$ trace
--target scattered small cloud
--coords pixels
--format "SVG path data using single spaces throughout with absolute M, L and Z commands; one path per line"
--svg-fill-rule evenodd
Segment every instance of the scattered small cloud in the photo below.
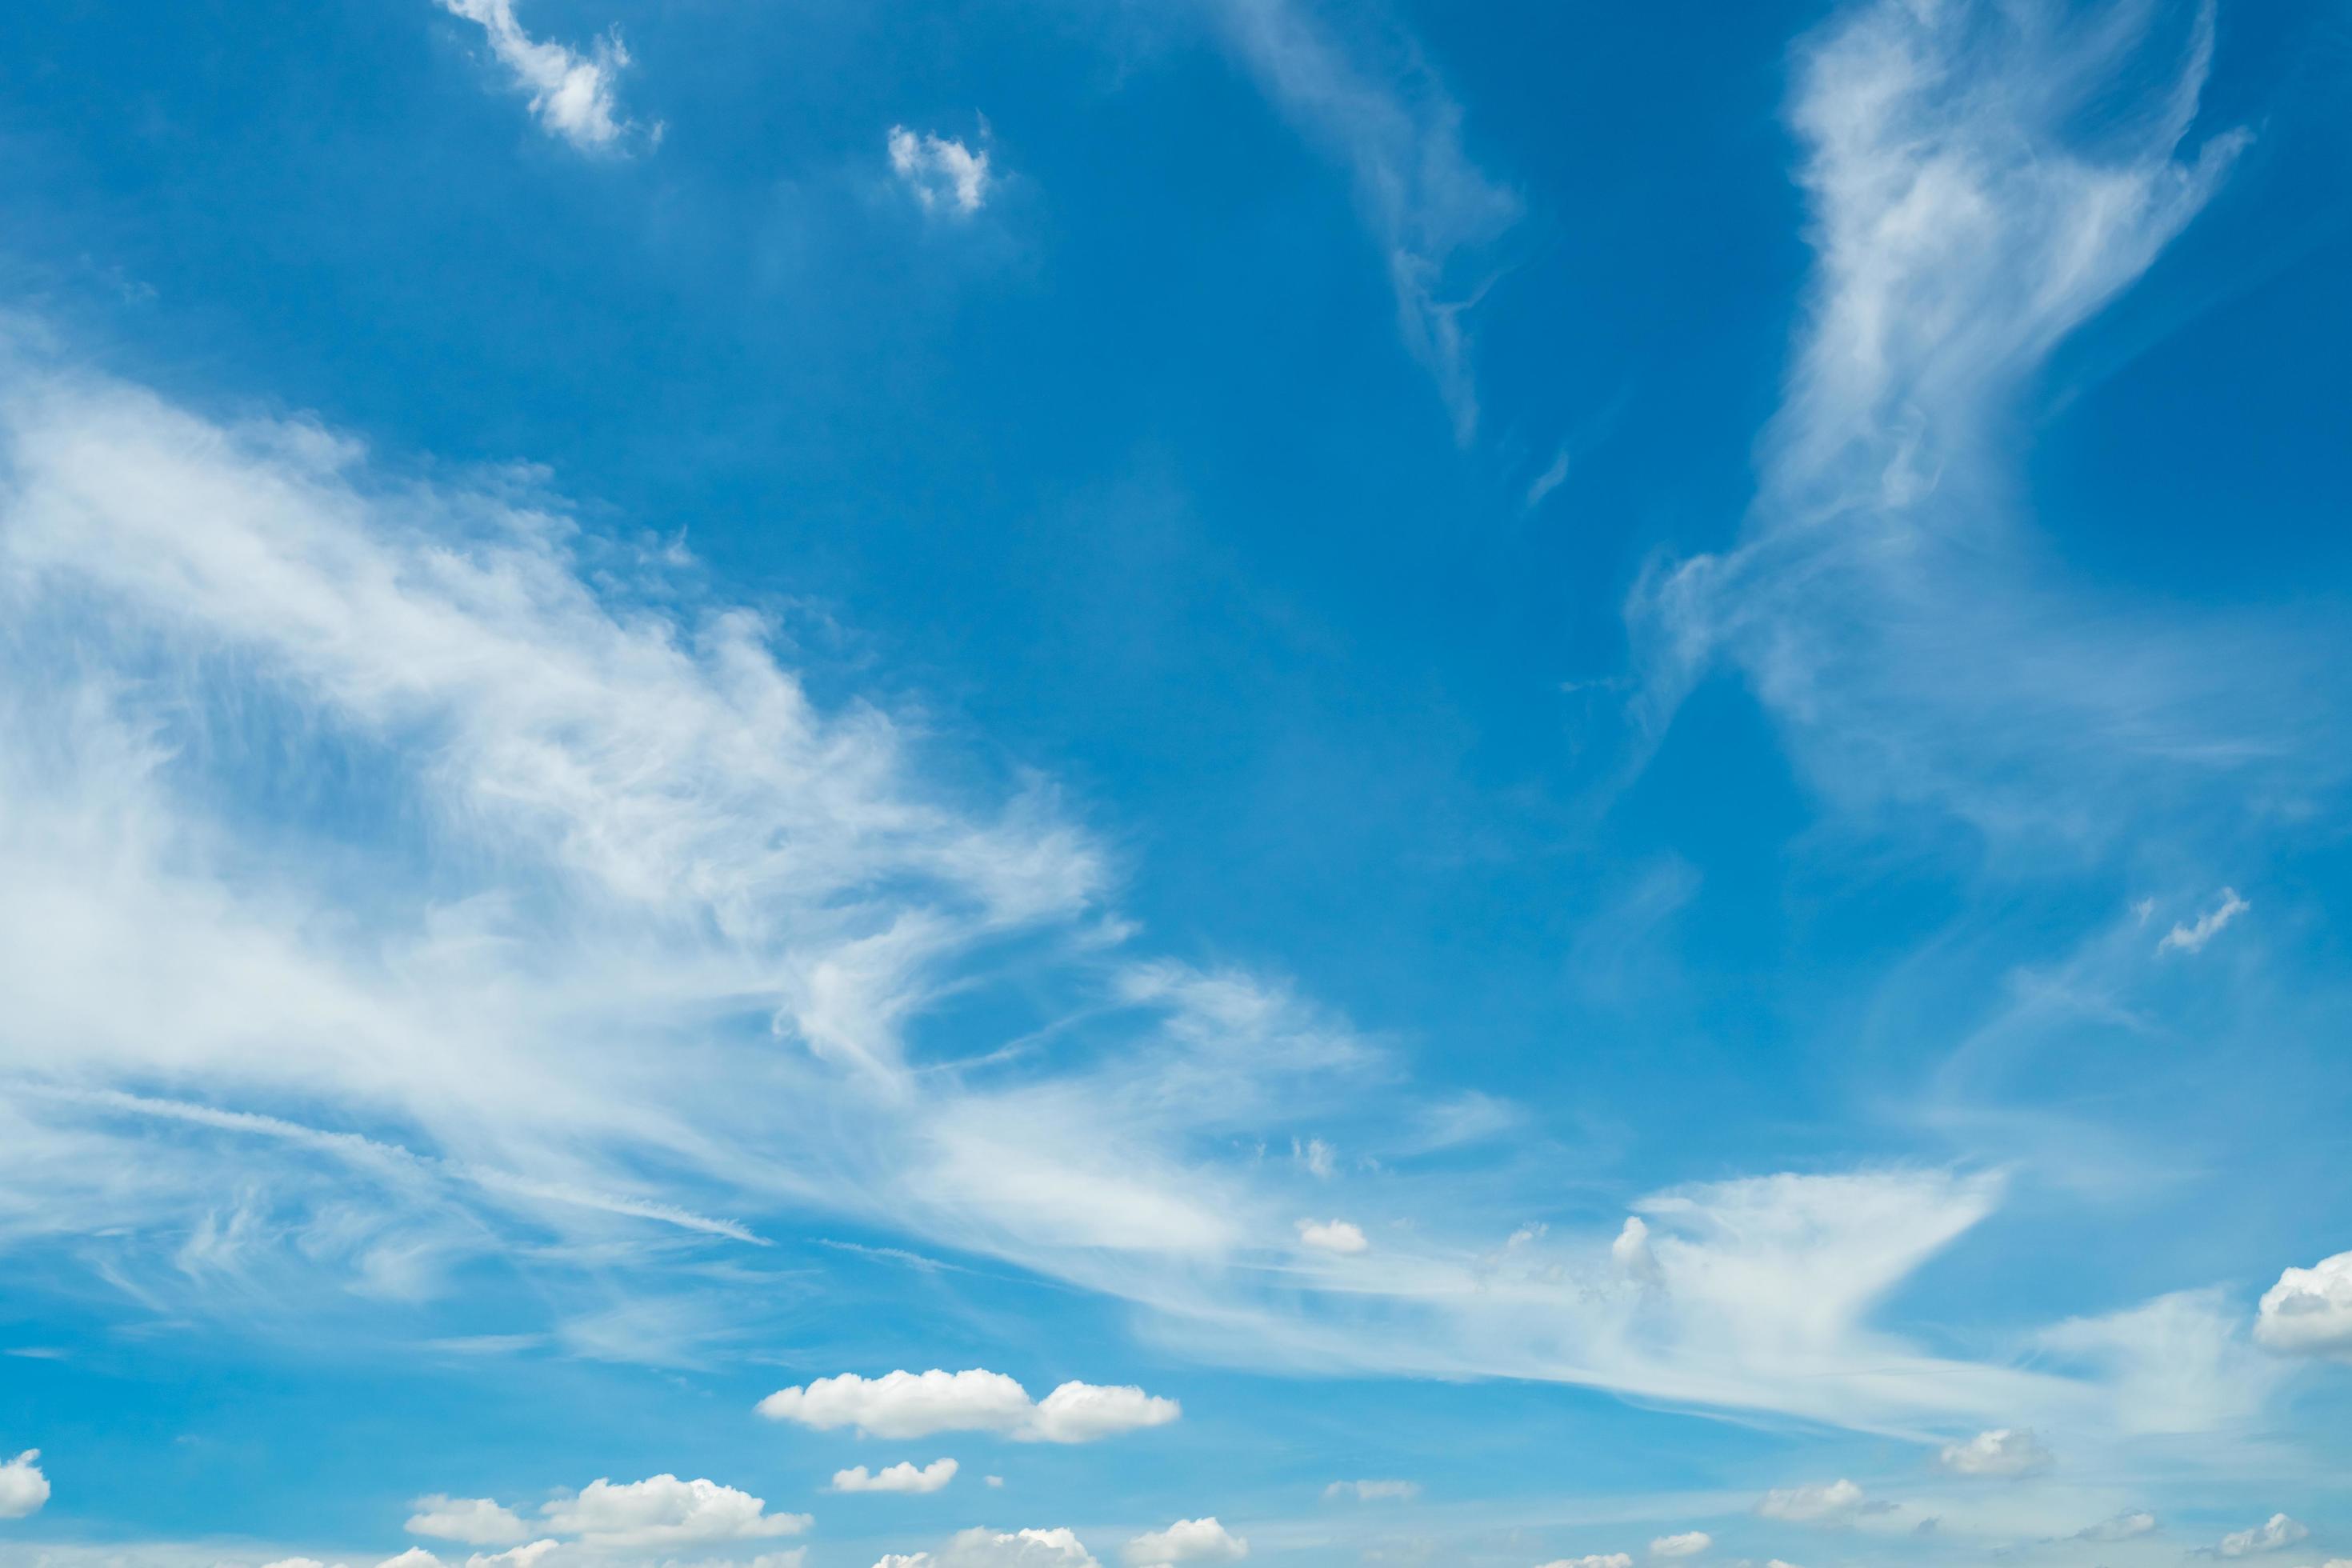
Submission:
M 1713 1544 L 1712 1537 L 1707 1532 L 1693 1531 L 1654 1538 L 1649 1544 L 1649 1554 L 1656 1559 L 1674 1560 L 1694 1557 L 1706 1552 Z
M 1633 1559 L 1624 1552 L 1606 1554 L 1588 1554 L 1577 1557 L 1559 1559 L 1542 1565 L 1541 1568 L 1633 1568 Z
M 2220 1557 L 2235 1558 L 2276 1552 L 2299 1543 L 2309 1536 L 2309 1528 L 2283 1512 L 2276 1512 L 2262 1525 L 2225 1535 L 2214 1550 Z
M 1571 466 L 1570 453 L 1565 446 L 1559 449 L 1550 464 L 1531 481 L 1526 492 L 1523 503 L 1524 510 L 1533 510 L 1568 479 Z
M 934 1492 L 945 1488 L 958 1473 L 959 1462 L 951 1458 L 942 1458 L 919 1468 L 910 1461 L 902 1461 L 871 1472 L 864 1465 L 840 1470 L 832 1477 L 831 1489 L 840 1492 L 889 1492 L 920 1494 Z
M 1184 1563 L 1223 1563 L 1239 1561 L 1248 1556 L 1247 1540 L 1233 1535 L 1213 1517 L 1179 1521 L 1164 1530 L 1138 1536 L 1128 1543 L 1122 1554 L 1131 1568 L 1161 1568 Z
M 1332 1501 L 1350 1499 L 1361 1502 L 1412 1500 L 1419 1497 L 1423 1489 L 1419 1483 L 1406 1479 L 1360 1479 L 1332 1482 L 1324 1489 L 1324 1500 Z
M 2225 887 L 2221 891 L 2219 903 L 2191 922 L 2175 924 L 2158 942 L 2156 950 L 2159 954 L 2175 951 L 2190 953 L 2200 952 L 2222 930 L 2251 909 L 2251 905 L 2231 889 Z
M 893 126 L 887 133 L 887 145 L 891 168 L 926 212 L 945 211 L 966 216 L 983 207 L 992 182 L 989 153 L 984 147 L 976 153 L 961 141 L 930 133 L 918 134 L 903 126 Z
M 2126 1510 L 2076 1532 L 2074 1539 L 2092 1542 L 2109 1542 L 2131 1540 L 2152 1532 L 2158 1527 L 2156 1516 L 2146 1510 Z
M 1311 1173 L 1319 1178 L 1328 1178 L 1333 1173 L 1335 1163 L 1335 1152 L 1331 1145 L 1318 1138 L 1311 1138 L 1302 1142 L 1293 1139 L 1294 1157 L 1306 1165 Z
M 1984 1431 L 1966 1442 L 1945 1445 L 1937 1460 L 1942 1468 L 1953 1474 L 1990 1478 L 2017 1478 L 2045 1471 L 2053 1462 L 2053 1456 L 2041 1445 L 2030 1430 L 2001 1428 Z
M 1803 1523 L 1845 1523 L 1866 1508 L 1864 1489 L 1848 1479 L 1769 1490 L 1755 1508 L 1763 1518 Z
M 619 73 L 632 62 L 616 31 L 599 38 L 588 54 L 528 36 L 516 18 L 512 0 L 439 0 L 445 10 L 481 26 L 498 59 L 511 74 L 516 87 L 530 95 L 530 108 L 545 129 L 584 150 L 610 149 L 634 128 L 617 110 L 615 87 Z
M 415 1500 L 411 1506 L 415 1510 L 404 1527 L 413 1534 L 458 1542 L 471 1545 L 503 1545 L 524 1541 L 531 1531 L 518 1516 L 491 1499 L 464 1499 L 432 1493 Z
M 1098 1563 L 1070 1529 L 1024 1529 L 1005 1533 L 977 1527 L 959 1533 L 938 1551 L 887 1554 L 877 1560 L 873 1568 L 1101 1568 Z
M 870 1436 L 901 1440 L 950 1431 L 992 1431 L 1024 1441 L 1081 1443 L 1173 1422 L 1181 1415 L 1178 1401 L 1148 1394 L 1139 1387 L 1094 1385 L 1071 1380 L 1056 1387 L 1043 1400 L 1033 1402 L 1021 1384 L 1009 1376 L 980 1368 L 951 1373 L 935 1369 L 919 1374 L 900 1370 L 872 1380 L 849 1373 L 777 1391 L 756 1406 L 762 1415 L 822 1430 L 853 1427 Z
M 551 1502 L 542 1509 L 548 1529 L 592 1547 L 688 1545 L 799 1534 L 812 1523 L 808 1514 L 768 1514 L 762 1499 L 702 1478 L 687 1481 L 667 1472 L 637 1482 L 619 1484 L 600 1478 L 572 1498 Z
M 1362 1230 L 1353 1223 L 1342 1220 L 1319 1221 L 1302 1219 L 1297 1223 L 1301 1244 L 1310 1248 L 1340 1255 L 1355 1255 L 1368 1250 L 1370 1245 Z

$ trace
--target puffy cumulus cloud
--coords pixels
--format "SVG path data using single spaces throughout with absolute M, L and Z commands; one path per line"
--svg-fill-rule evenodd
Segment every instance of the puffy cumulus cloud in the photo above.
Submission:
M 1643 1284 L 1655 1283 L 1659 1278 L 1659 1265 L 1650 1245 L 1648 1225 L 1638 1216 L 1628 1216 L 1610 1248 L 1612 1264 L 1628 1278 Z
M 490 1499 L 464 1499 L 432 1493 L 414 1500 L 413 1513 L 404 1527 L 411 1533 L 476 1545 L 500 1545 L 523 1541 L 530 1531 L 517 1515 Z
M 1959 1475 L 1992 1478 L 2015 1478 L 2038 1473 L 2050 1468 L 2055 1459 L 2029 1429 L 1996 1428 L 1982 1432 L 1966 1441 L 1945 1445 L 1938 1453 L 1937 1463 L 1944 1470 Z
M 50 1484 L 38 1464 L 39 1449 L 26 1449 L 0 1466 L 0 1519 L 26 1518 L 39 1510 L 51 1497 Z
M 902 1461 L 871 1473 L 864 1465 L 840 1470 L 832 1477 L 832 1489 L 844 1492 L 881 1492 L 928 1493 L 937 1491 L 948 1485 L 958 1472 L 959 1465 L 953 1458 L 942 1458 L 919 1468 L 910 1461 Z
M 2221 1557 L 2235 1558 L 2280 1551 L 2306 1540 L 2310 1532 L 2307 1527 L 2283 1512 L 2277 1512 L 2261 1525 L 2225 1535 L 2214 1549 Z
M 1559 1559 L 1542 1565 L 1541 1568 L 1633 1568 L 1633 1560 L 1630 1554 L 1622 1552 L 1603 1554 L 1588 1554 L 1577 1557 Z
M 2269 1351 L 2286 1355 L 2331 1357 L 2352 1360 L 2352 1251 L 2327 1257 L 2311 1268 L 2288 1268 L 2260 1300 L 2253 1332 L 2256 1342 Z
M 1022 1440 L 1080 1444 L 1178 1420 L 1181 1404 L 1132 1386 L 1093 1385 L 1073 1380 L 1059 1385 L 1040 1401 L 1033 1402 L 1021 1384 L 1007 1375 L 977 1368 L 951 1373 L 937 1368 L 919 1374 L 900 1370 L 872 1380 L 849 1373 L 777 1391 L 759 1403 L 760 1415 L 823 1430 L 854 1427 L 868 1436 L 908 1439 L 947 1431 L 993 1431 Z
M 2153 1532 L 2158 1527 L 2158 1521 L 2151 1511 L 2134 1510 L 2122 1512 L 2077 1531 L 2074 1539 L 2094 1542 L 2109 1542 L 2131 1540 Z
M 618 111 L 615 89 L 619 73 L 632 62 L 616 32 L 603 37 L 585 55 L 562 45 L 532 38 L 518 23 L 511 0 L 439 0 L 445 9 L 482 26 L 496 58 L 509 72 L 517 88 L 529 95 L 530 108 L 546 130 L 585 150 L 611 147 L 632 128 Z
M 441 1558 L 425 1548 L 413 1546 L 377 1563 L 375 1568 L 441 1568 Z
M 875 1568 L 1101 1568 L 1099 1563 L 1070 1529 L 1024 1529 L 1011 1532 L 995 1532 L 982 1527 L 961 1531 L 936 1552 L 886 1555 L 876 1562 Z
M 1313 1249 L 1341 1255 L 1355 1255 L 1368 1250 L 1369 1243 L 1362 1230 L 1354 1224 L 1342 1220 L 1319 1221 L 1302 1219 L 1297 1222 L 1297 1227 L 1301 1244 Z
M 1864 1489 L 1851 1479 L 1840 1479 L 1832 1482 L 1770 1489 L 1755 1508 L 1762 1517 L 1788 1521 L 1813 1523 L 1845 1523 L 1866 1506 Z
M 2198 952 L 2226 927 L 2251 909 L 2251 904 L 2240 897 L 2232 888 L 2221 889 L 2217 904 L 2190 922 L 2176 923 L 2157 944 L 2158 954 L 2169 952 Z
M 1650 1556 L 1664 1560 L 1675 1560 L 1694 1557 L 1706 1552 L 1713 1544 L 1712 1537 L 1707 1532 L 1694 1531 L 1666 1535 L 1654 1539 L 1649 1544 Z
M 1162 1568 L 1178 1563 L 1236 1562 L 1248 1556 L 1247 1540 L 1232 1534 L 1213 1516 L 1194 1520 L 1180 1520 L 1162 1531 L 1142 1533 L 1129 1542 L 1123 1551 L 1124 1559 L 1133 1568 Z
M 809 1527 L 808 1514 L 768 1514 L 762 1499 L 702 1478 L 686 1481 L 667 1473 L 632 1483 L 618 1484 L 599 1478 L 575 1496 L 547 1504 L 542 1510 L 549 1530 L 575 1536 L 588 1546 L 687 1545 L 797 1534 Z
M 991 180 L 989 153 L 984 149 L 975 153 L 961 141 L 930 133 L 919 135 L 902 126 L 893 126 L 887 133 L 887 145 L 891 169 L 926 211 L 946 210 L 961 216 L 975 213 L 983 206 Z
M 1423 1489 L 1419 1483 L 1405 1479 L 1360 1479 L 1349 1481 L 1335 1481 L 1326 1487 L 1322 1495 L 1327 1501 L 1349 1499 L 1363 1502 L 1411 1500 L 1419 1497 Z

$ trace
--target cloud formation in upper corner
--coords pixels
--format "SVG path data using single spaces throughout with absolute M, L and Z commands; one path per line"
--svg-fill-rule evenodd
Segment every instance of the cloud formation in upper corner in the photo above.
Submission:
M 1147 1394 L 1139 1387 L 1094 1385 L 1072 1380 L 1058 1386 L 1042 1400 L 1033 1402 L 1021 1384 L 1007 1375 L 977 1368 L 951 1373 L 937 1368 L 919 1374 L 898 1370 L 872 1380 L 849 1373 L 777 1391 L 759 1403 L 761 1415 L 822 1430 L 853 1427 L 867 1435 L 898 1440 L 949 1431 L 992 1431 L 1024 1441 L 1082 1443 L 1171 1423 L 1182 1414 L 1178 1401 Z
M 530 108 L 546 130 L 583 150 L 613 149 L 634 127 L 618 110 L 615 89 L 619 73 L 632 62 L 616 31 L 599 37 L 586 56 L 561 44 L 532 38 L 519 24 L 511 0 L 438 0 L 444 8 L 483 27 L 495 56 L 509 70 L 516 87 L 530 95 Z
M 960 140 L 928 132 L 919 135 L 902 125 L 891 127 L 887 141 L 889 162 L 894 173 L 926 212 L 944 211 L 960 216 L 972 215 L 983 207 L 992 182 L 989 153 L 984 147 L 976 153 Z

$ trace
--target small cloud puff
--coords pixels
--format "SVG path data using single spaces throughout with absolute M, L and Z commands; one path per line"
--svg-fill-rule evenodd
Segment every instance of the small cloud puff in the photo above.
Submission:
M 0 1466 L 0 1519 L 26 1518 L 39 1510 L 52 1495 L 49 1483 L 38 1465 L 39 1449 L 27 1449 Z
M 1247 1540 L 1233 1535 L 1213 1517 L 1179 1521 L 1163 1531 L 1142 1534 L 1130 1541 L 1124 1549 L 1125 1561 L 1134 1568 L 1165 1568 L 1171 1564 L 1190 1563 L 1223 1563 L 1238 1561 L 1248 1556 Z
M 919 1469 L 911 1461 L 902 1461 L 871 1473 L 864 1465 L 835 1472 L 831 1484 L 833 1490 L 843 1492 L 893 1492 L 919 1494 L 936 1492 L 949 1484 L 959 1470 L 958 1461 L 951 1458 L 942 1458 Z
M 1937 1461 L 1940 1468 L 1953 1474 L 1989 1478 L 2017 1478 L 2045 1471 L 2054 1461 L 2053 1456 L 2038 1442 L 2031 1430 L 1999 1428 L 1984 1431 L 1966 1442 L 1947 1445 L 1940 1450 Z
M 530 95 L 530 107 L 545 129 L 584 150 L 606 148 L 619 141 L 631 127 L 618 113 L 614 89 L 619 73 L 631 60 L 615 33 L 599 40 L 586 56 L 562 45 L 533 39 L 520 26 L 510 0 L 441 0 L 444 8 L 483 27 L 497 59 L 509 70 L 517 88 Z
M 1762 1517 L 1793 1522 L 1820 1523 L 1844 1523 L 1865 1506 L 1863 1488 L 1849 1479 L 1841 1479 L 1832 1482 L 1771 1489 L 1759 1503 L 1755 1510 Z
M 2261 1298 L 2253 1332 L 2256 1342 L 2279 1354 L 2352 1359 L 2352 1251 L 2331 1256 L 2310 1268 L 2290 1268 L 2284 1270 L 2277 1283 Z
M 960 1532 L 937 1552 L 919 1552 L 909 1554 L 887 1554 L 877 1561 L 873 1568 L 1100 1568 L 1100 1564 L 1068 1528 L 997 1532 L 980 1527 Z
M 490 1499 L 462 1499 L 436 1493 L 416 1498 L 411 1505 L 415 1510 L 404 1527 L 411 1533 L 457 1542 L 471 1545 L 501 1545 L 520 1542 L 530 1535 L 530 1530 L 517 1515 Z
M 1326 1222 L 1303 1219 L 1297 1223 L 1301 1244 L 1311 1248 L 1340 1255 L 1360 1254 L 1369 1249 L 1369 1243 L 1362 1230 L 1352 1223 L 1338 1219 Z
M 551 1531 L 575 1536 L 588 1546 L 685 1545 L 795 1534 L 806 1530 L 812 1520 L 805 1514 L 768 1515 L 763 1500 L 704 1479 L 684 1480 L 666 1473 L 640 1481 L 617 1485 L 600 1478 L 574 1497 L 549 1503 L 542 1510 Z
M 1708 1550 L 1713 1543 L 1711 1536 L 1706 1532 L 1694 1531 L 1655 1538 L 1650 1542 L 1649 1552 L 1654 1558 L 1672 1560 L 1694 1557 Z
M 2275 1513 L 2263 1525 L 2225 1535 L 2215 1549 L 2219 1556 L 2234 1558 L 2282 1550 L 2304 1541 L 2310 1533 L 2308 1528 L 2284 1513 Z
M 1559 1559 L 1541 1566 L 1541 1568 L 1633 1568 L 1633 1559 L 1628 1553 L 1617 1552 L 1606 1554 L 1589 1554 L 1574 1558 Z
M 963 216 L 978 212 L 984 204 L 991 179 L 988 153 L 984 149 L 975 153 L 959 140 L 927 133 L 919 136 L 903 126 L 892 126 L 886 140 L 891 168 L 927 212 L 946 209 Z
M 2158 1526 L 2156 1517 L 2147 1510 L 2128 1510 L 2076 1532 L 2074 1539 L 2104 1542 L 2126 1541 L 2152 1532 Z
M 1043 1401 L 1032 1402 L 1022 1384 L 1004 1374 L 978 1368 L 954 1373 L 935 1369 L 919 1374 L 899 1370 L 871 1380 L 849 1373 L 777 1391 L 759 1403 L 760 1415 L 822 1430 L 853 1426 L 866 1435 L 893 1439 L 913 1438 L 948 1431 L 992 1431 L 1024 1441 L 1081 1443 L 1174 1422 L 1182 1413 L 1178 1401 L 1147 1394 L 1139 1387 L 1093 1385 L 1071 1380 L 1056 1387 Z
M 2231 889 L 2225 887 L 2221 891 L 2219 904 L 2191 923 L 2176 923 L 2158 943 L 2157 951 L 2159 954 L 2175 951 L 2191 953 L 2199 952 L 2219 932 L 2252 907 Z
M 1349 1481 L 1335 1481 L 1325 1488 L 1323 1494 L 1324 1500 L 1329 1501 L 1350 1498 L 1361 1502 L 1410 1500 L 1418 1497 L 1423 1489 L 1419 1483 L 1404 1479 L 1360 1479 Z

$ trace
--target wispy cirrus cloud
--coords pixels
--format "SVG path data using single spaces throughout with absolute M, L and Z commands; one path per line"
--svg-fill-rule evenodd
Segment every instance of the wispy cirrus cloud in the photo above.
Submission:
M 1923 806 L 1954 815 L 1996 844 L 2110 844 L 2121 828 L 2336 788 L 2352 761 L 2312 716 L 2342 707 L 2340 641 L 2326 625 L 2277 616 L 2177 611 L 2067 586 L 2051 571 L 2011 506 L 2018 403 L 2057 344 L 2137 280 L 2213 196 L 2250 138 L 2242 131 L 2195 132 L 2214 41 L 2210 5 L 2177 31 L 2155 26 L 2155 8 L 1881 5 L 1844 13 L 1801 49 L 1793 110 L 1816 250 L 1812 296 L 1781 408 L 1765 439 L 1760 488 L 1737 546 L 1654 570 L 1628 607 L 1643 683 L 1633 711 L 1654 735 L 1705 670 L 1735 668 L 1781 727 L 1806 777 L 1826 797 L 1859 814 Z
M 1406 347 L 1432 374 L 1459 440 L 1466 443 L 1478 428 L 1479 401 L 1465 318 L 1501 268 L 1492 247 L 1510 231 L 1522 208 L 1517 195 L 1480 168 L 1463 145 L 1463 110 L 1415 44 L 1400 33 L 1377 26 L 1355 36 L 1298 0 L 1211 0 L 1211 14 L 1276 104 L 1349 168 L 1365 220 L 1382 250 Z

